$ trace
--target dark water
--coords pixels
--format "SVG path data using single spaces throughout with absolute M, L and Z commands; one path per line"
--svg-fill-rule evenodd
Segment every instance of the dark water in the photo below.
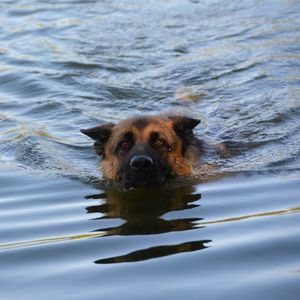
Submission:
M 168 1 L 0 1 L 0 292 L 0 299 L 283 299 L 299 299 L 300 289 L 300 21 L 300 1 Z M 226 158 L 208 154 L 203 159 L 203 166 L 212 166 L 225 175 L 219 180 L 169 186 L 153 190 L 123 191 L 101 184 L 97 158 L 88 139 L 80 133 L 78 129 L 109 121 L 116 122 L 128 116 L 143 113 L 154 113 L 175 108 L 201 118 L 202 122 L 195 134 L 213 143 L 226 142 L 232 149 Z M 209 176 L 209 168 L 200 176 Z

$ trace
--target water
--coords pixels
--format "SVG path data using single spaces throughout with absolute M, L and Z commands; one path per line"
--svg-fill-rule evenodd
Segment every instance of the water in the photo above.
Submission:
M 0 3 L 0 263 L 0 299 L 161 299 L 167 297 L 171 299 L 298 299 L 300 290 L 299 279 L 300 143 L 300 43 L 300 3 L 296 1 L 211 1 L 6 1 Z M 78 130 L 108 121 L 117 122 L 129 116 L 144 113 L 155 113 L 169 109 L 184 110 L 202 119 L 202 123 L 196 131 L 197 136 L 213 143 L 225 143 L 231 148 L 225 158 L 210 154 L 203 157 L 203 166 L 210 166 L 221 175 L 218 180 L 210 180 L 209 172 L 201 173 L 199 182 L 175 184 L 151 191 L 145 190 L 125 192 L 104 184 L 97 168 L 99 162 L 88 139 Z

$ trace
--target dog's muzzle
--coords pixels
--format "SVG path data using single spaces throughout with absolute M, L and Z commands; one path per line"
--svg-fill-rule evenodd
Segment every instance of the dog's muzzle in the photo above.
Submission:
M 155 186 L 159 185 L 163 183 L 168 173 L 168 167 L 156 158 L 146 154 L 135 154 L 129 159 L 127 161 L 123 166 L 120 173 L 122 183 L 127 187 L 148 186 Z

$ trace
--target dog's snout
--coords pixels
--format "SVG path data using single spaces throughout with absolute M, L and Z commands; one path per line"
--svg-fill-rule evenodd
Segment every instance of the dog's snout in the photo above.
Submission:
M 135 171 L 142 171 L 150 169 L 153 165 L 153 161 L 151 157 L 142 155 L 137 155 L 133 157 L 132 157 L 130 161 L 130 168 Z

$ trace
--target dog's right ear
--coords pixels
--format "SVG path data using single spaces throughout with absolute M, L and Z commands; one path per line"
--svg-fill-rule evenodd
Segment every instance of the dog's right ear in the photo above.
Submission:
M 100 155 L 104 156 L 104 146 L 106 142 L 107 142 L 111 135 L 113 127 L 116 125 L 112 123 L 108 123 L 103 125 L 87 129 L 81 129 L 80 131 L 84 134 L 95 140 L 94 146 L 97 154 Z

